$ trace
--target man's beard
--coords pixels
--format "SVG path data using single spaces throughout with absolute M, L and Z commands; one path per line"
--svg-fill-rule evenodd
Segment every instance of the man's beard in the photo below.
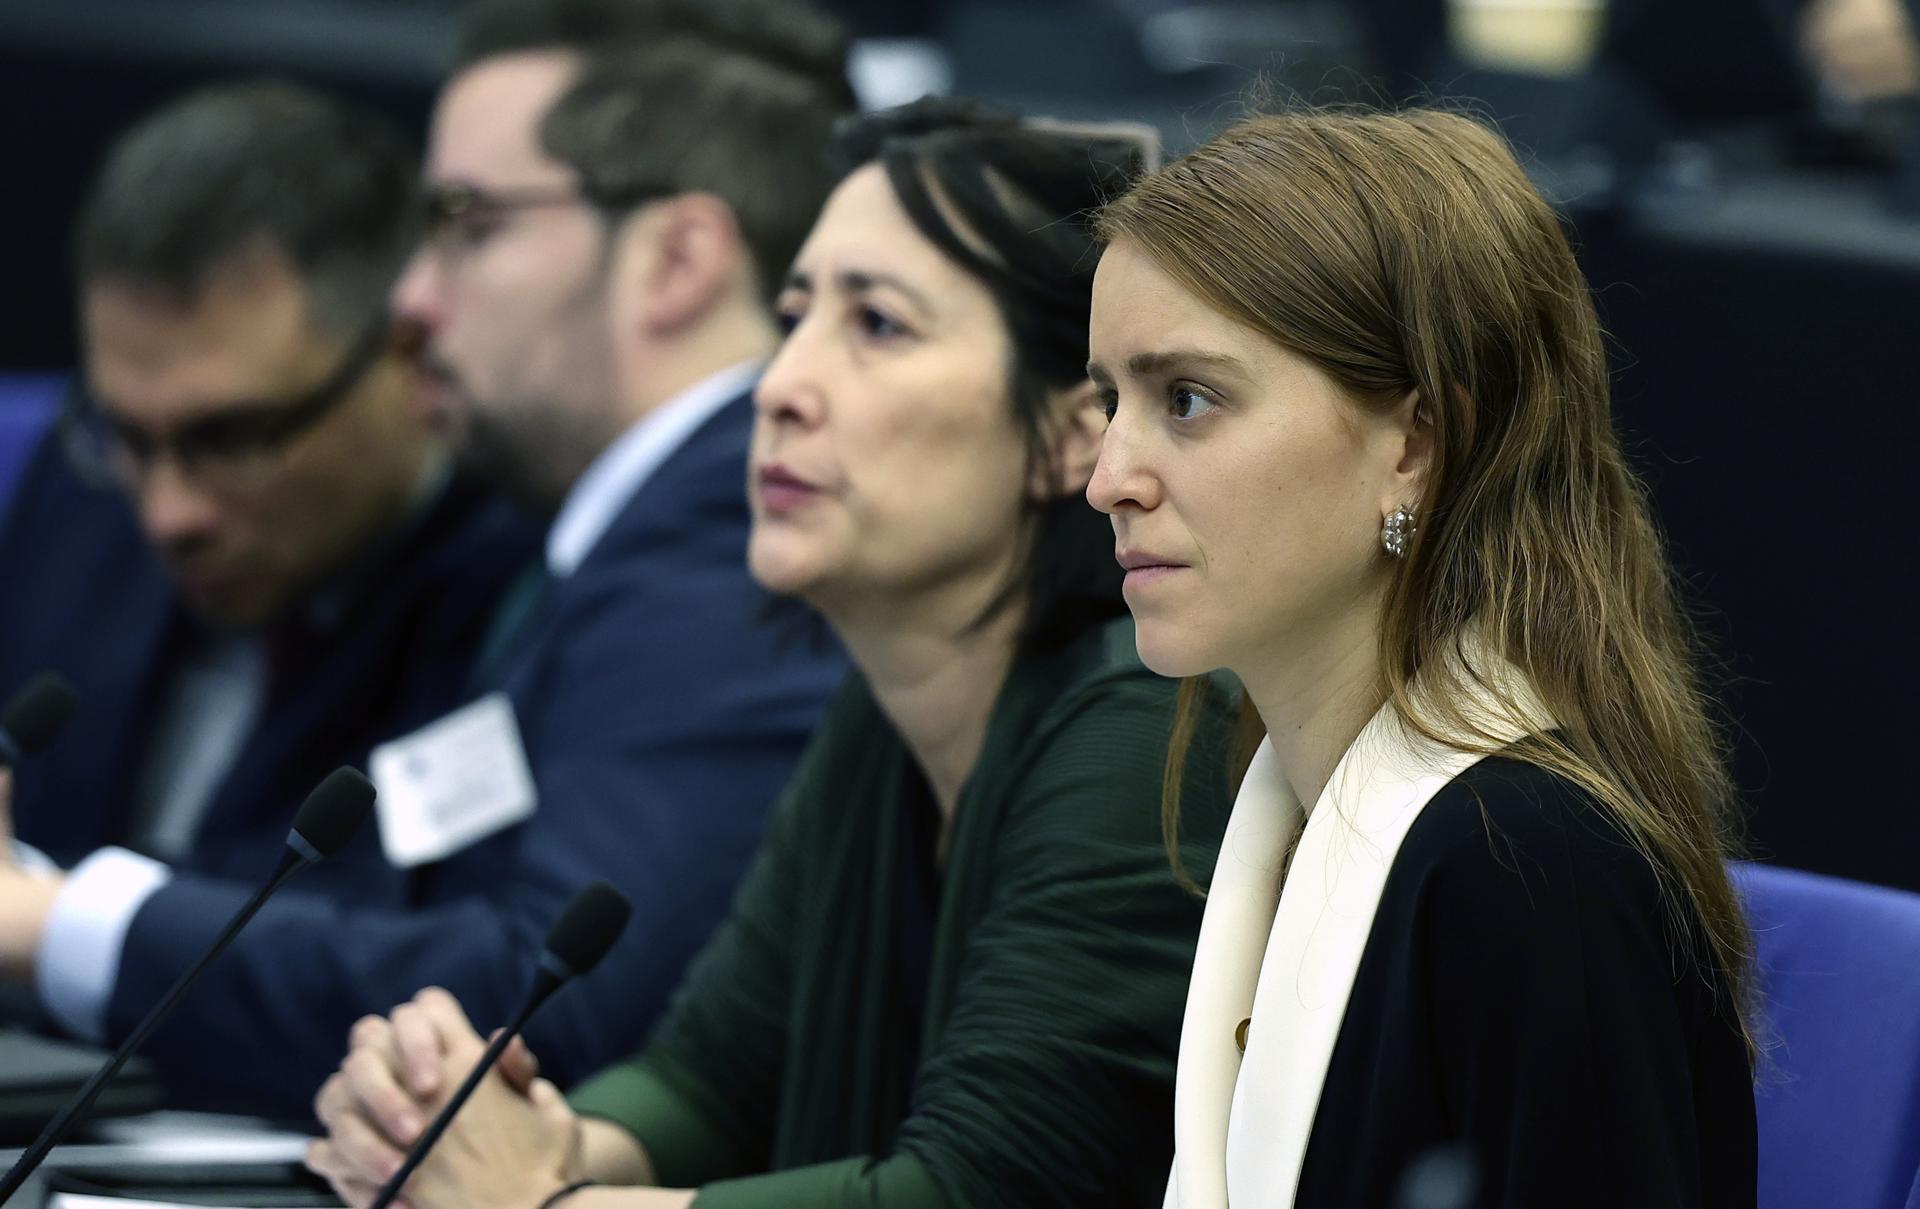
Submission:
M 468 405 L 454 440 L 455 453 L 464 469 L 523 507 L 545 516 L 557 513 L 580 475 L 618 433 L 607 431 L 604 417 L 580 414 L 550 402 L 532 402 L 523 397 L 510 404 Z
M 452 399 L 447 436 L 463 468 L 525 508 L 546 516 L 558 512 L 577 478 L 620 431 L 610 412 L 611 398 L 573 397 L 522 382 L 500 380 L 485 398 L 471 388 L 463 374 L 431 352 L 424 363 Z M 577 350 L 568 363 L 587 361 L 587 350 Z M 611 361 L 611 352 L 596 348 L 591 353 Z M 601 382 L 602 389 L 611 394 L 612 382 Z

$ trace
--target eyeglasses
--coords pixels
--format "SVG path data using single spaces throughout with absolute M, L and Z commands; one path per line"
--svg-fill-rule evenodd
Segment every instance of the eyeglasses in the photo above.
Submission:
M 242 494 L 264 487 L 279 470 L 283 451 L 337 408 L 395 342 L 391 320 L 383 313 L 357 337 L 335 369 L 317 386 L 293 399 L 261 405 L 230 406 L 186 423 L 170 434 L 155 434 L 119 417 L 90 392 L 81 377 L 71 386 L 59 420 L 67 456 L 83 478 L 100 485 L 115 484 L 131 491 L 163 455 L 171 458 L 179 472 L 212 492 Z
M 463 183 L 430 184 L 424 191 L 424 236 L 428 246 L 442 250 L 465 251 L 481 245 L 510 214 L 524 210 L 565 206 L 588 206 L 609 215 L 620 215 L 645 203 L 674 195 L 681 190 L 661 186 L 636 184 L 615 190 L 582 190 L 566 187 L 493 190 Z
M 505 216 L 520 210 L 583 204 L 582 195 L 570 188 L 487 191 L 465 184 L 430 185 L 425 192 L 424 217 L 424 237 L 429 246 L 444 248 L 470 248 L 481 243 Z

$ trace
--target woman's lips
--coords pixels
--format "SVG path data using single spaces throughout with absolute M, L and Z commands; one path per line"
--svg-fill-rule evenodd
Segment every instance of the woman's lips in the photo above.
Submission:
M 1189 568 L 1178 565 L 1152 565 L 1127 570 L 1123 580 L 1123 589 L 1125 588 L 1157 583 Z
M 1122 587 L 1135 587 L 1159 582 L 1189 568 L 1187 565 L 1149 551 L 1124 549 L 1116 551 L 1116 560 L 1126 571 Z
M 799 508 L 819 494 L 819 488 L 782 465 L 772 464 L 761 468 L 756 479 L 760 501 L 764 509 L 771 515 L 783 515 Z

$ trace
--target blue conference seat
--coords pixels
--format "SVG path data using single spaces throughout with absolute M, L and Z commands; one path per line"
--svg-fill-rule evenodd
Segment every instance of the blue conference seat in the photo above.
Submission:
M 55 374 L 20 374 L 0 373 L 0 513 L 4 513 L 22 471 L 33 451 L 57 414 L 66 382 L 66 376 Z
M 1748 905 L 1755 933 L 1769 1051 L 1761 1066 L 1758 1089 L 1759 1209 L 1920 1209 L 1920 895 L 1760 864 L 1741 864 L 1732 871 Z

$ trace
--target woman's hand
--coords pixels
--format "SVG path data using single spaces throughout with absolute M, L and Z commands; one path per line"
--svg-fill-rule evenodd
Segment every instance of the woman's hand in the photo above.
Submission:
M 387 1019 L 367 1017 L 351 1033 L 349 1054 L 315 1099 L 315 1112 L 329 1133 L 309 1147 L 307 1167 L 328 1180 L 340 1197 L 354 1207 L 368 1205 L 486 1047 L 451 994 L 430 987 Z M 515 1040 L 405 1186 L 403 1202 L 415 1209 L 527 1209 L 579 1175 L 580 1123 L 553 1084 L 537 1077 L 537 1066 L 522 1042 Z

